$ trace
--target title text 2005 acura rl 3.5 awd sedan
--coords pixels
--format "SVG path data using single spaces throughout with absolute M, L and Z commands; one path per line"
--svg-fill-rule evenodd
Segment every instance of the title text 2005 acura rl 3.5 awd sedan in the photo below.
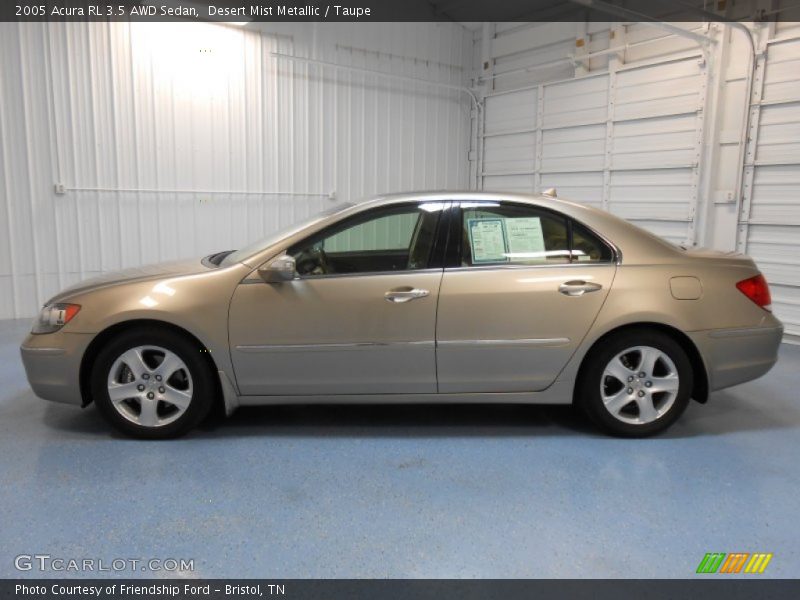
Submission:
M 604 430 L 622 436 L 646 436 L 663 430 L 676 420 L 692 398 L 704 403 L 710 392 L 760 377 L 774 365 L 783 327 L 771 313 L 768 285 L 750 257 L 674 246 L 606 212 L 550 197 L 468 192 L 394 195 L 336 209 L 248 247 L 199 259 L 123 271 L 85 282 L 63 292 L 47 303 L 21 349 L 29 382 L 41 398 L 85 406 L 92 402 L 113 425 L 132 435 L 153 438 L 180 435 L 199 423 L 219 401 L 230 414 L 237 406 L 280 403 L 463 402 L 578 404 Z

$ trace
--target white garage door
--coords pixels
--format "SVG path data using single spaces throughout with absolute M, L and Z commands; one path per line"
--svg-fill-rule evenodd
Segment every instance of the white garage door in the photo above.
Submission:
M 481 173 L 483 189 L 533 192 L 555 186 L 560 196 L 600 206 L 677 243 L 693 242 L 698 179 L 698 161 L 701 148 L 706 81 L 705 64 L 694 55 L 677 59 L 637 66 L 626 66 L 614 71 L 487 96 L 484 117 Z
M 738 244 L 739 249 L 751 255 L 758 263 L 770 283 L 775 314 L 785 323 L 787 334 L 800 336 L 800 81 L 796 78 L 800 70 L 800 39 L 769 44 L 766 56 L 759 64 L 751 113 L 750 141 L 747 152 Z

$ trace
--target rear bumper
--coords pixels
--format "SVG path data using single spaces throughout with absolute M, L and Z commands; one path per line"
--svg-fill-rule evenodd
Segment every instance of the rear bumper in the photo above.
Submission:
M 703 357 L 707 369 L 710 391 L 715 391 L 753 380 L 766 374 L 777 361 L 778 350 L 783 336 L 783 326 L 772 316 L 764 326 L 748 328 L 719 329 L 694 332 L 688 334 L 695 343 Z
M 78 405 L 83 404 L 80 386 L 80 369 L 81 361 L 86 349 L 95 335 L 58 332 L 52 334 L 30 335 L 24 341 L 20 349 L 22 358 L 29 384 L 37 396 L 47 400 Z

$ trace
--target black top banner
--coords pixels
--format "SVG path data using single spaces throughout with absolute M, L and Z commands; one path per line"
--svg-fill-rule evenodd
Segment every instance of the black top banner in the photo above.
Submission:
M 212 2 L 173 0 L 96 0 L 3 0 L 0 4 L 0 21 L 42 21 L 65 22 L 92 21 L 151 21 L 192 20 L 219 21 L 235 23 L 258 22 L 338 21 L 342 22 L 391 21 L 518 22 L 587 21 L 621 21 L 632 22 L 653 20 L 679 22 L 741 20 L 756 21 L 800 20 L 800 11 L 796 7 L 774 10 L 754 9 L 734 5 L 731 0 L 332 0 L 328 1 L 308 0 L 217 0 Z

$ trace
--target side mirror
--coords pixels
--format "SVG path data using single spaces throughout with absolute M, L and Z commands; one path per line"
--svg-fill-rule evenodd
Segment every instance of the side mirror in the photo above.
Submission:
M 272 260 L 272 261 L 258 269 L 259 276 L 267 283 L 278 283 L 291 280 L 295 278 L 296 270 L 295 259 L 288 255 L 282 255 Z

